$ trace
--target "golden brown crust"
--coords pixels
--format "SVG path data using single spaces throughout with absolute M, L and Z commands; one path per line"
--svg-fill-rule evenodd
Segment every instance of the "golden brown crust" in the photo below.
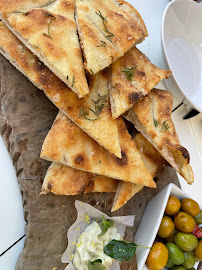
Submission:
M 115 155 L 121 158 L 121 151 L 119 143 L 117 124 L 116 120 L 112 120 L 111 112 L 109 107 L 105 107 L 100 115 L 101 119 L 94 121 L 89 121 L 79 116 L 81 107 L 84 106 L 93 106 L 92 101 L 94 97 L 96 101 L 99 93 L 103 95 L 108 94 L 108 73 L 104 71 L 99 73 L 91 78 L 90 85 L 90 92 L 88 96 L 82 99 L 80 99 L 63 83 L 42 63 L 27 49 L 23 43 L 19 41 L 11 31 L 6 27 L 2 27 L 0 33 L 0 46 L 2 49 L 2 54 L 17 68 L 35 84 L 38 88 L 42 89 L 50 100 L 82 129 L 101 145 Z M 94 118 L 93 113 L 88 116 Z
M 140 152 L 143 161 L 147 169 L 153 178 L 155 177 L 162 172 L 163 172 L 165 161 L 164 159 L 151 143 L 148 142 L 141 133 L 137 133 L 134 139 L 136 145 Z M 128 183 L 122 182 L 120 181 L 117 189 L 114 201 L 112 208 L 112 212 L 117 210 L 126 204 L 132 197 L 143 189 L 144 185 L 139 185 Z
M 180 142 L 173 123 L 171 117 L 172 112 L 173 100 L 172 96 L 169 92 L 155 89 L 151 91 L 149 95 L 145 97 L 141 100 L 136 103 L 126 116 L 128 120 L 133 122 L 135 126 L 154 146 L 175 170 L 182 175 L 189 184 L 193 183 L 194 179 L 193 173 L 190 165 L 189 164 L 189 153 L 185 148 L 180 145 Z
M 130 5 L 124 2 L 124 7 L 127 6 L 127 11 L 123 9 L 123 3 L 111 0 L 76 0 L 76 9 L 79 34 L 85 58 L 85 67 L 90 72 L 96 73 L 109 65 L 133 47 L 137 43 L 143 40 L 147 34 L 147 30 L 141 17 L 137 11 Z
M 14 11 L 21 11 L 19 10 L 27 11 L 33 8 L 38 8 L 46 6 L 56 1 L 57 0 L 0 0 L 0 12 L 6 13 L 8 14 Z
M 74 10 L 75 8 L 73 0 L 66 1 L 62 0 L 54 3 L 44 8 L 31 9 L 26 13 L 13 13 L 8 16 L 8 15 L 4 13 L 2 18 L 7 25 L 30 50 L 39 57 L 42 62 L 58 77 L 77 94 L 80 98 L 85 96 L 89 91 L 84 69 L 81 50 L 77 33 L 77 26 L 74 17 Z
M 142 160 L 139 152 L 137 149 L 133 140 L 128 133 L 121 117 L 117 121 L 118 123 L 119 137 L 122 153 L 122 158 L 120 159 L 111 154 L 102 147 L 75 125 L 72 121 L 67 119 L 65 115 L 60 112 L 57 117 L 42 146 L 41 157 L 48 160 L 57 162 L 67 166 L 97 174 L 133 183 L 140 183 L 146 186 L 155 187 L 155 184 L 151 176 L 146 169 Z
M 169 77 L 172 72 L 164 70 L 158 68 L 150 62 L 150 60 L 140 51 L 135 47 L 122 57 L 112 64 L 112 73 L 110 95 L 110 99 L 113 118 L 117 118 L 132 107 L 134 103 L 149 93 L 161 80 Z M 124 71 L 124 70 L 133 68 L 132 75 L 129 79 Z
M 44 180 L 41 191 L 41 194 L 46 194 L 50 191 L 56 195 L 78 195 L 93 192 L 115 192 L 118 184 L 117 180 L 101 176 L 94 175 L 90 173 L 78 170 L 53 162 L 47 171 Z

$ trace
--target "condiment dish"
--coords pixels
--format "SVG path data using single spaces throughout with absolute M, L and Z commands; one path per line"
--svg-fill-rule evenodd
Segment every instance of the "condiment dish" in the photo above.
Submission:
M 173 77 L 167 82 L 165 82 L 168 88 L 172 87 L 174 79 L 176 85 L 175 89 L 178 88 L 189 102 L 187 102 L 201 112 L 202 110 L 202 37 L 201 33 L 202 17 L 202 6 L 191 0 L 175 0 L 170 2 L 164 12 L 162 24 L 162 43 L 166 59 L 169 67 L 173 73 Z
M 175 196 L 181 200 L 181 199 L 186 198 L 191 198 L 189 195 L 182 191 L 179 187 L 172 183 L 168 185 L 151 200 L 150 201 L 147 206 L 144 213 L 143 217 L 136 233 L 134 241 L 136 244 L 145 246 L 150 247 L 153 245 L 155 239 L 158 232 L 159 228 L 167 203 L 169 196 L 171 195 Z M 137 269 L 140 270 L 144 267 L 147 258 L 150 250 L 148 249 L 143 248 L 139 247 L 136 251 L 137 265 Z M 199 204 L 200 208 L 202 208 L 201 204 L 200 206 Z

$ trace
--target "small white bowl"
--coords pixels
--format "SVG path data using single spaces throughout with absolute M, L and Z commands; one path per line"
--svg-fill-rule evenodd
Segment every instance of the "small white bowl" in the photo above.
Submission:
M 165 55 L 169 67 L 173 73 L 173 78 L 177 86 L 181 91 L 186 99 L 198 110 L 202 113 L 202 34 L 201 30 L 202 22 L 202 6 L 191 0 L 175 0 L 170 2 L 164 12 L 162 26 L 162 42 Z
M 182 191 L 179 187 L 174 184 L 170 183 L 172 184 L 167 185 L 164 189 L 149 202 L 145 210 L 143 217 L 136 233 L 135 238 L 134 240 L 136 244 L 145 246 L 150 247 L 153 245 L 155 239 L 166 207 L 169 196 L 171 195 L 175 196 L 181 200 L 181 199 L 186 198 L 191 198 L 189 195 Z M 136 253 L 137 265 L 137 269 L 140 270 L 144 267 L 147 258 L 150 250 L 149 249 L 141 248 L 137 248 Z M 201 205 L 199 205 L 201 210 L 202 209 Z

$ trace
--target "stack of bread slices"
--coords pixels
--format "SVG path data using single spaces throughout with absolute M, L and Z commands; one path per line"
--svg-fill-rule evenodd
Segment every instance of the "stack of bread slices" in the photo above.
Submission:
M 42 194 L 51 192 L 57 195 L 75 195 L 93 192 L 116 192 L 112 211 L 119 209 L 138 192 L 145 186 L 152 188 L 156 187 L 153 178 L 163 171 L 164 165 L 169 165 L 182 175 L 190 185 L 193 181 L 193 174 L 189 161 L 189 152 L 181 145 L 171 118 L 173 100 L 170 92 L 159 90 L 154 88 L 160 81 L 169 77 L 172 72 L 160 69 L 151 63 L 149 59 L 140 51 L 136 48 L 137 44 L 143 41 L 148 34 L 144 23 L 140 15 L 134 7 L 123 0 L 0 0 L 0 52 L 19 70 L 47 95 L 59 110 L 58 114 L 42 146 L 41 157 L 52 162 L 47 171 L 42 188 Z M 125 118 L 134 125 L 133 133 L 129 134 Z

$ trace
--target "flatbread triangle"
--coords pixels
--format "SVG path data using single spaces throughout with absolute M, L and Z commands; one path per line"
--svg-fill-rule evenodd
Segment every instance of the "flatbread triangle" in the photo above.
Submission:
M 75 7 L 74 0 L 58 0 L 48 5 L 40 8 L 29 8 L 25 11 L 20 9 L 16 10 L 16 1 L 9 1 L 10 5 L 7 6 L 0 9 L 0 15 L 2 19 L 11 30 L 46 66 L 81 98 L 87 95 L 89 89 L 86 78 L 83 63 L 82 54 L 77 33 L 77 26 L 74 17 Z M 12 9 L 13 5 L 13 10 L 8 13 L 7 8 Z
M 134 7 L 124 1 L 114 0 L 76 0 L 76 16 L 78 27 L 78 31 L 83 52 L 85 68 L 87 69 L 89 73 L 94 74 L 107 67 L 113 62 L 122 56 L 136 44 L 141 42 L 148 34 L 144 23 L 140 15 Z
M 42 147 L 41 158 L 59 163 L 77 169 L 97 174 L 128 182 L 143 184 L 150 187 L 156 187 L 155 183 L 146 168 L 141 158 L 141 156 L 126 128 L 122 118 L 117 119 L 119 135 L 119 139 L 122 153 L 122 158 L 120 159 L 111 154 L 102 147 L 79 128 L 60 111 L 51 129 L 46 137 Z

